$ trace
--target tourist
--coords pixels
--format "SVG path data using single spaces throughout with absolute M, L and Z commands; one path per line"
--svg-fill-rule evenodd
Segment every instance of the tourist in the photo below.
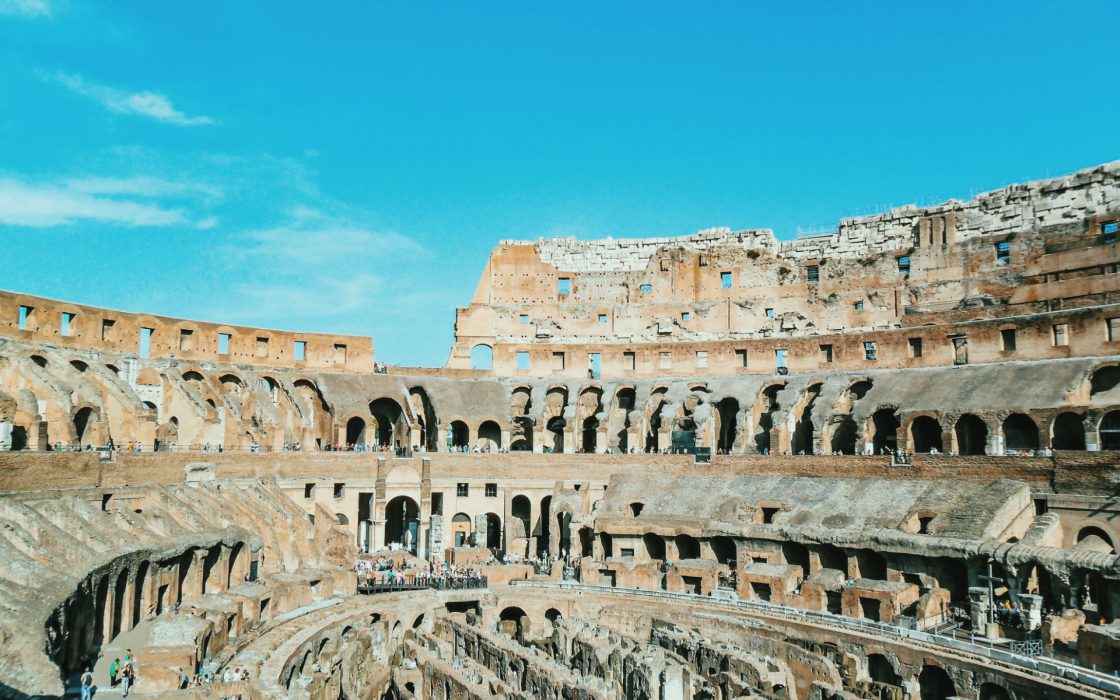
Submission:
M 179 683 L 178 687 L 180 690 L 187 689 L 191 684 L 191 678 L 181 667 L 178 669 L 179 673 Z
M 81 696 L 81 700 L 90 700 L 92 695 L 93 675 L 89 666 L 87 666 L 82 674 L 80 678 Z
M 116 657 L 110 665 L 108 673 L 109 672 L 110 687 L 115 687 L 117 684 L 118 676 L 120 672 L 120 659 Z

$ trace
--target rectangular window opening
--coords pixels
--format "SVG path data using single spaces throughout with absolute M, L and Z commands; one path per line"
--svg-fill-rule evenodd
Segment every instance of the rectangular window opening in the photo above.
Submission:
M 154 329 L 143 327 L 140 329 L 139 340 L 139 356 L 142 358 L 146 358 L 150 357 L 151 345 L 152 338 L 154 334 Z
M 565 352 L 552 352 L 552 371 L 563 371 L 565 368 Z
M 632 371 L 636 369 L 636 353 L 634 352 L 627 351 L 623 353 L 623 368 Z
M 65 336 L 70 336 L 72 332 L 72 326 L 75 314 L 67 312 L 62 312 L 60 315 L 60 335 Z
M 566 295 L 571 293 L 571 278 L 563 277 L 557 279 L 557 291 L 559 295 Z
M 333 486 L 333 497 L 336 499 L 342 499 L 345 495 L 345 489 L 346 485 L 342 482 L 336 482 Z
M 530 316 L 527 314 L 519 314 L 519 322 L 527 324 L 530 323 Z
M 485 497 L 492 498 L 497 498 L 497 483 L 485 483 Z
M 1110 318 L 1106 320 L 1106 338 L 1107 342 L 1115 342 L 1120 339 L 1120 318 Z
M 599 379 L 601 376 L 601 353 L 589 353 L 588 358 L 588 373 L 590 379 Z
M 775 316 L 775 310 L 772 308 L 766 308 L 765 310 L 765 314 L 767 318 L 774 318 Z
M 681 312 L 681 319 L 682 321 L 686 321 L 690 320 L 691 315 L 690 312 L 684 311 L 686 312 Z
M 1003 329 L 1000 331 L 1001 337 L 1002 350 L 1006 352 L 1016 351 L 1016 344 L 1017 340 L 1016 335 L 1016 329 Z
M 726 271 L 720 273 L 721 285 L 722 289 L 728 289 L 732 288 L 733 284 L 733 276 L 732 272 Z
M 1069 335 L 1068 324 L 1064 323 L 1052 325 L 1053 346 L 1067 346 L 1069 343 Z
M 103 319 L 101 326 L 101 340 L 107 342 L 115 339 L 114 334 L 115 320 L 107 319 Z
M 858 301 L 854 302 L 854 307 L 855 311 L 859 312 L 864 310 L 864 303 L 863 299 Z
M 898 270 L 901 274 L 909 274 L 911 268 L 910 263 L 910 255 L 902 256 L 897 258 Z
M 909 356 L 912 358 L 918 358 L 922 357 L 923 351 L 923 342 L 921 338 L 914 337 L 908 339 Z
M 873 341 L 865 341 L 864 344 L 865 356 L 867 360 L 872 361 L 877 360 L 877 354 L 876 343 Z
M 523 370 L 528 370 L 530 367 L 530 355 L 528 351 L 516 351 L 516 369 Z
M 1120 234 L 1120 222 L 1114 220 L 1101 223 L 1101 230 L 1100 239 L 1102 243 L 1116 243 Z
M 746 368 L 748 365 L 748 353 L 747 349 L 736 349 L 735 351 L 737 366 Z
M 775 354 L 776 364 L 779 369 L 787 368 L 787 359 L 788 349 L 776 349 Z
M 1010 260 L 1010 241 L 1002 241 L 995 244 L 996 250 L 996 256 L 997 262 L 1006 263 Z
M 820 347 L 821 361 L 824 363 L 829 364 L 833 362 L 833 348 L 832 344 L 821 344 Z
M 306 361 L 306 341 L 295 340 L 293 346 L 294 361 Z
M 315 483 L 304 483 L 304 498 L 307 499 L 313 498 L 315 486 Z
M 345 365 L 347 361 L 347 345 L 343 344 L 334 344 L 333 349 L 333 356 L 334 364 Z
M 665 351 L 659 353 L 659 369 L 671 369 L 672 365 L 672 356 L 671 352 Z
M 193 344 L 193 330 L 185 329 L 180 329 L 179 347 L 180 351 L 188 351 L 192 350 Z
M 608 321 L 608 316 L 609 315 L 600 313 L 599 315 L 598 313 L 598 322 L 601 324 L 606 324 Z
M 641 293 L 652 293 L 653 289 L 652 285 L 647 283 L 648 284 L 641 284 L 639 288 Z
M 33 311 L 33 307 L 21 305 L 19 308 L 18 317 L 18 330 L 28 330 L 30 318 Z
M 268 351 L 269 339 L 266 337 L 257 337 L 255 347 L 255 357 L 268 357 Z
M 809 284 L 815 284 L 819 282 L 819 265 L 808 265 L 806 268 L 806 279 Z
M 458 497 L 469 497 L 469 484 L 467 483 L 461 482 L 457 484 L 457 488 L 456 492 Z
M 431 504 L 432 515 L 443 515 L 443 492 L 433 492 Z
M 696 368 L 708 368 L 708 351 L 696 351 Z
M 218 355 L 228 355 L 230 352 L 230 348 L 231 334 L 223 333 L 219 333 L 218 338 Z

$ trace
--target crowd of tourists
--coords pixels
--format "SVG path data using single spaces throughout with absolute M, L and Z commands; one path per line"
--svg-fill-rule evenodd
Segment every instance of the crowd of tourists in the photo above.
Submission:
M 440 589 L 444 588 L 473 587 L 481 585 L 484 579 L 480 570 L 469 567 L 459 567 L 453 564 L 442 563 L 418 565 L 415 560 L 394 560 L 387 557 L 380 557 L 373 559 L 358 559 L 352 569 L 358 574 L 359 581 L 371 587 L 384 586 L 420 586 Z

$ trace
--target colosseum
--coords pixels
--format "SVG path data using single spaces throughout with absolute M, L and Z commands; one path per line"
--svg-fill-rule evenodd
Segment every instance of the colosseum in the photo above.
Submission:
M 386 366 L 376 362 L 372 338 L 259 329 L 120 311 L 6 291 L 0 299 L 0 697 L 74 697 L 88 667 L 100 697 L 136 696 L 176 698 L 714 700 L 754 697 L 796 700 L 1104 698 L 1120 694 L 1120 251 L 1120 161 L 961 200 L 842 220 L 832 233 L 780 241 L 768 229 L 714 229 L 672 238 L 502 241 L 491 250 L 472 298 L 456 312 L 454 344 L 444 368 Z

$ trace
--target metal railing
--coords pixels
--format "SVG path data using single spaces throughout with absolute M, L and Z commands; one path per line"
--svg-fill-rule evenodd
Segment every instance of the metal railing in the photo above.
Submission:
M 411 575 L 407 576 L 395 576 L 392 580 L 383 579 L 365 583 L 358 582 L 357 593 L 364 595 L 428 589 L 442 591 L 482 589 L 488 588 L 488 577 L 427 577 Z
M 980 657 L 1012 665 L 1058 681 L 1077 683 L 1112 694 L 1120 694 L 1120 674 L 1110 675 L 1048 657 L 1026 655 L 971 641 L 929 632 L 910 629 L 875 621 L 800 609 L 769 602 L 749 600 L 732 600 L 691 594 L 637 589 L 625 589 L 600 585 L 516 580 L 509 583 L 513 586 L 548 589 L 564 589 L 578 591 L 591 591 L 644 597 L 736 608 L 777 617 L 811 622 L 854 630 L 872 632 L 881 636 L 894 637 L 976 655 Z

